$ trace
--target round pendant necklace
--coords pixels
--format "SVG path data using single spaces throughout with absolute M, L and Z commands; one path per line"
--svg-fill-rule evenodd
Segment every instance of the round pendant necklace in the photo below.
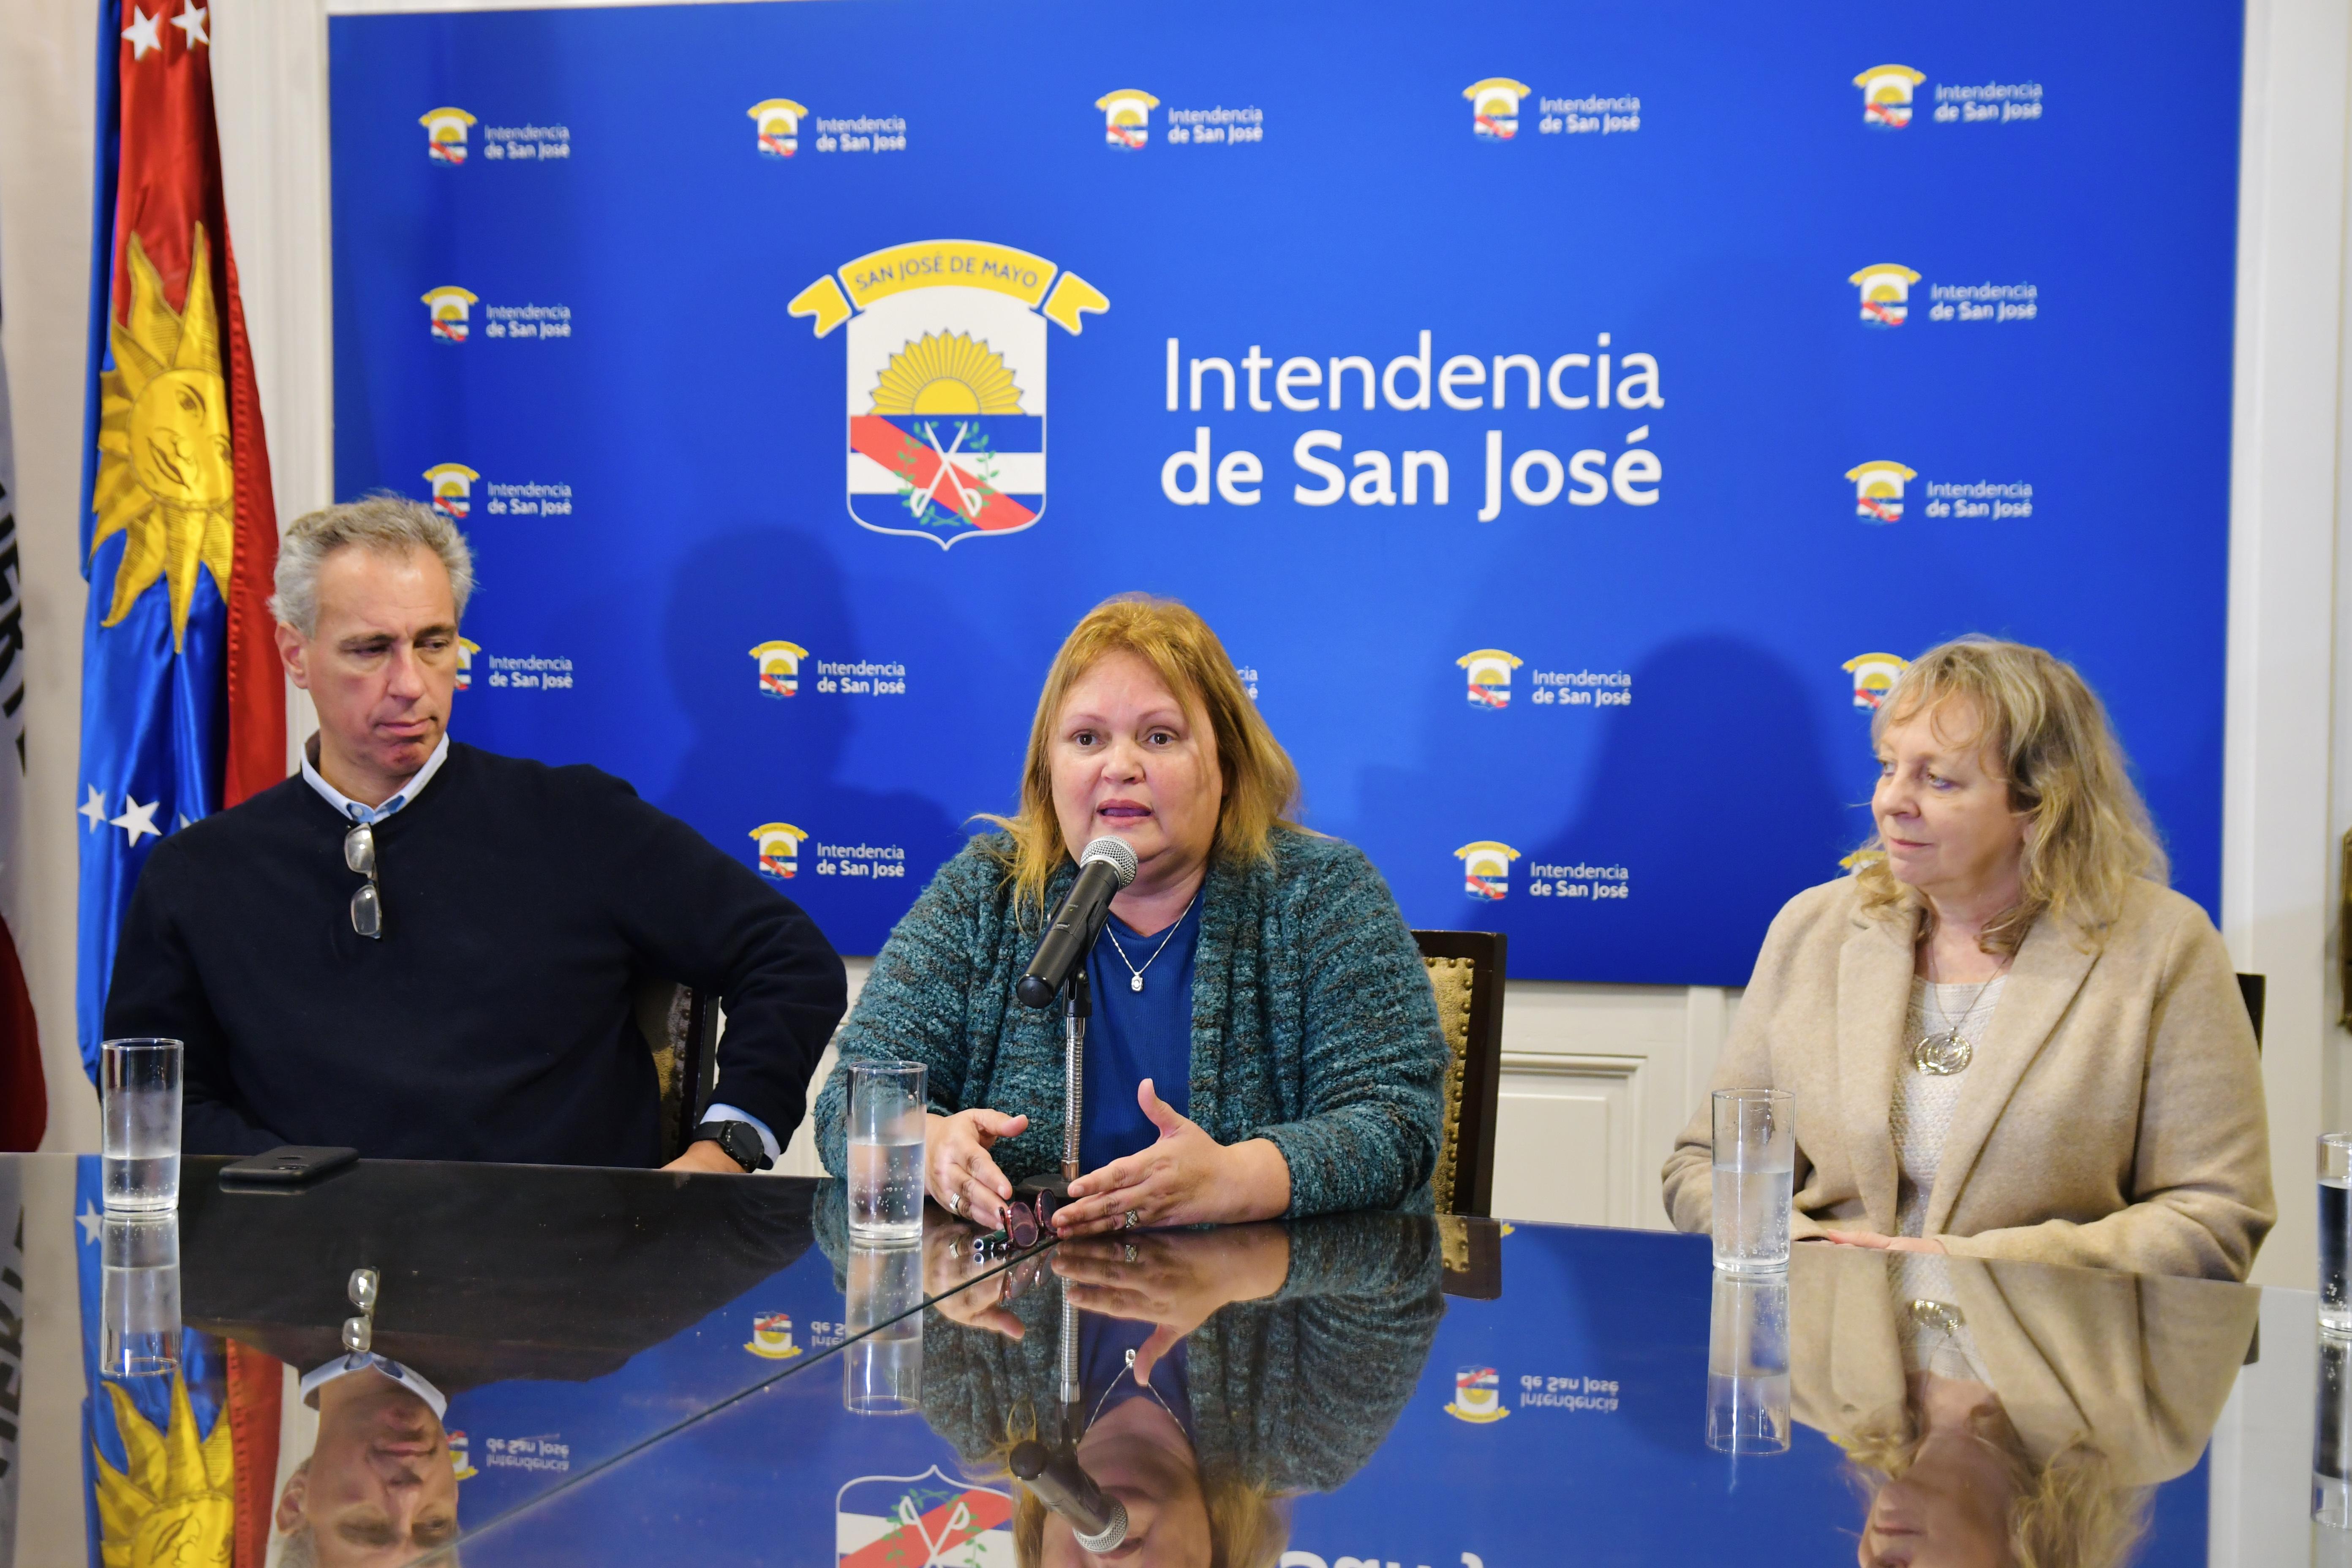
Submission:
M 1193 904 L 1198 902 L 1202 893 L 1196 891 L 1194 900 L 1189 902 L 1183 914 L 1171 927 L 1140 970 L 1129 959 L 1109 923 L 1106 921 L 1103 930 L 1124 964 L 1130 970 L 1130 991 L 1140 994 L 1145 987 L 1143 975 L 1165 949 L 1176 931 L 1190 915 Z
M 1979 984 L 1956 1019 L 1943 1008 L 1939 985 L 1929 980 L 1928 991 L 1943 1026 L 1927 1033 L 1915 1044 L 1910 1055 L 1917 1071 L 1932 1076 L 1950 1076 L 1967 1069 L 1973 1058 L 1973 1044 L 1960 1033 L 1974 1014 L 1987 990 L 2005 973 L 2005 968 Z

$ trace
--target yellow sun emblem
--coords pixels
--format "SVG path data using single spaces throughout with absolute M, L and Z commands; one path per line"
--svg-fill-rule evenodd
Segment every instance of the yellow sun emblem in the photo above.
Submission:
M 128 534 L 103 626 L 116 626 L 160 576 L 168 581 L 174 649 L 182 648 L 200 568 L 208 570 L 225 598 L 233 562 L 233 470 L 227 404 L 205 231 L 195 225 L 184 310 L 172 311 L 157 272 L 134 233 L 127 248 L 132 284 L 127 322 L 108 321 L 115 367 L 102 376 L 92 552 L 118 531 Z
M 230 1423 L 224 1411 L 209 1436 L 199 1441 L 184 1378 L 173 1371 L 169 1426 L 160 1433 L 116 1384 L 104 1384 L 129 1459 L 128 1473 L 117 1470 L 93 1447 L 103 1568 L 211 1568 L 230 1563 L 234 1531 L 233 1466 Z
M 879 415 L 1016 415 L 1022 412 L 1019 389 L 1001 355 L 968 334 L 926 334 L 891 356 L 873 392 L 873 411 Z

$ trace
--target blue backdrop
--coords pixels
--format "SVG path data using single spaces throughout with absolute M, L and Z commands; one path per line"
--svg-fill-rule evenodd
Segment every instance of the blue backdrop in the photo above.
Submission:
M 2047 7 L 1992 0 L 1889 14 L 1728 4 L 1201 5 L 1153 11 L 860 2 L 332 18 L 337 491 L 427 494 L 463 518 L 480 561 L 457 734 L 496 750 L 601 764 L 774 877 L 849 952 L 871 952 L 981 811 L 1010 808 L 1035 692 L 1057 641 L 1088 605 L 1122 589 L 1179 595 L 1209 616 L 1306 778 L 1308 823 L 1363 845 L 1416 925 L 1504 929 L 1522 977 L 1739 984 L 1771 913 L 1867 836 L 1869 704 L 1903 657 L 1969 629 L 2040 642 L 2077 663 L 2108 701 L 2191 897 L 2217 907 L 2240 23 L 2235 5 Z

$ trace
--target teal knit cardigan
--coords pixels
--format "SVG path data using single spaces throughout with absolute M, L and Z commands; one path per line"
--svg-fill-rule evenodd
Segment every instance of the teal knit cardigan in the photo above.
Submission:
M 1440 1142 L 1442 1076 L 1449 1059 L 1426 970 L 1412 937 L 1382 879 L 1358 848 L 1336 839 L 1276 828 L 1268 861 L 1213 860 L 1207 878 L 1193 977 L 1190 1117 L 1223 1145 L 1264 1136 L 1277 1146 L 1291 1171 L 1292 1215 L 1424 1204 Z M 814 1123 L 825 1168 L 844 1173 L 848 1067 L 860 1059 L 893 1058 L 924 1063 L 931 1110 L 942 1115 L 979 1106 L 1031 1118 L 1028 1130 L 992 1151 L 1010 1180 L 1059 1170 L 1065 1092 L 1060 1012 L 1021 1006 L 1012 994 L 1042 935 L 1043 917 L 1015 910 L 1005 834 L 978 837 L 943 868 L 892 932 L 836 1041 L 840 1060 L 818 1098 Z M 1049 885 L 1045 907 L 1056 905 L 1076 875 L 1066 859 Z

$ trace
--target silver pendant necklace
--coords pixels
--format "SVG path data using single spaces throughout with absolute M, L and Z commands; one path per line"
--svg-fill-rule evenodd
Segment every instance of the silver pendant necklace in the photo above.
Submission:
M 1151 965 L 1189 916 L 1194 904 L 1199 901 L 1202 892 L 1196 891 L 1194 900 L 1188 902 L 1184 912 L 1171 927 L 1140 970 L 1129 959 L 1108 920 L 1103 929 L 1121 960 L 1130 972 L 1130 991 L 1139 994 L 1145 989 L 1143 974 Z
M 1916 1043 L 1910 1055 L 1917 1071 L 1931 1076 L 1951 1076 L 1967 1069 L 1973 1058 L 1973 1044 L 1960 1033 L 1974 1014 L 1987 990 L 2005 973 L 2005 966 L 1979 985 L 1956 1019 L 1944 1009 L 1939 986 L 1931 979 L 1926 984 L 1943 1027 L 1930 1031 Z

